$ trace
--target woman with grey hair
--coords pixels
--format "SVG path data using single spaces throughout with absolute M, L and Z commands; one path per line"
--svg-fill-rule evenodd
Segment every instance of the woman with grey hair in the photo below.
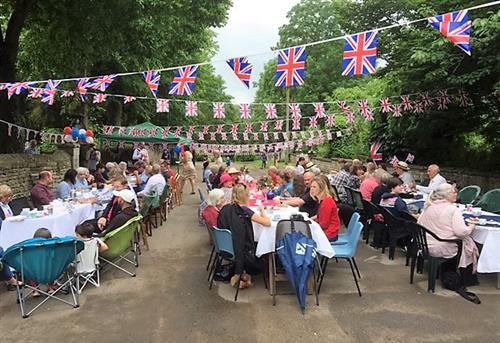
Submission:
M 208 194 L 206 202 L 208 206 L 204 209 L 202 213 L 202 217 L 210 228 L 217 226 L 217 222 L 220 209 L 225 205 L 224 191 L 220 189 L 212 189 Z
M 462 252 L 459 263 L 459 268 L 466 268 L 472 264 L 472 270 L 475 274 L 479 254 L 477 247 L 470 236 L 475 228 L 475 224 L 466 225 L 460 209 L 455 206 L 457 195 L 455 188 L 449 184 L 445 183 L 438 186 L 429 196 L 425 204 L 423 212 L 418 219 L 418 223 L 434 233 L 441 239 L 460 239 L 463 241 Z M 427 234 L 427 239 L 430 255 L 436 257 L 451 258 L 457 255 L 457 244 L 439 241 Z

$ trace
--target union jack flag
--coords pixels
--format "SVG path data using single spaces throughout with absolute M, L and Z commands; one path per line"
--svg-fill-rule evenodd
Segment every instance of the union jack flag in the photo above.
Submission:
M 423 113 L 424 111 L 424 107 L 422 103 L 423 102 L 417 101 L 415 101 L 414 104 L 413 112 L 416 113 Z
M 300 118 L 294 118 L 293 121 L 292 126 L 292 130 L 300 130 Z
M 392 111 L 392 107 L 389 98 L 385 97 L 381 99 L 380 100 L 381 108 L 383 113 L 387 113 Z
M 72 97 L 74 96 L 74 92 L 72 91 L 66 91 L 68 90 L 64 91 L 63 92 L 61 96 L 61 98 L 68 97 Z
M 195 117 L 198 115 L 197 112 L 197 102 L 195 101 L 186 101 L 185 103 L 186 117 Z
M 295 119 L 300 119 L 301 117 L 301 113 L 299 104 L 293 103 L 291 104 L 289 104 L 290 111 L 292 112 L 292 117 Z
M 149 130 L 149 132 L 148 136 L 151 137 L 156 137 L 158 130 L 157 128 L 153 128 Z
M 221 139 L 222 141 L 226 141 L 227 139 L 227 134 L 226 132 L 222 132 L 221 135 Z
M 125 96 L 124 99 L 124 104 L 130 103 L 136 100 L 136 97 L 132 96 Z
M 431 97 L 430 97 L 428 93 L 426 93 L 422 95 L 421 100 L 424 107 L 429 107 L 433 105 L 433 101 Z
M 359 101 L 359 107 L 360 113 L 364 116 L 366 120 L 370 121 L 374 120 L 373 111 L 368 105 L 368 101 L 366 99 L 362 99 L 364 100 Z
M 99 90 L 103 92 L 106 91 L 106 90 L 115 79 L 118 76 L 114 74 L 110 75 L 105 75 L 101 76 L 94 80 L 94 81 L 91 85 L 91 89 Z
M 240 118 L 243 119 L 250 119 L 251 117 L 251 109 L 249 104 L 241 104 L 239 105 L 240 109 Z
M 346 112 L 345 113 L 347 117 L 347 123 L 352 124 L 355 122 L 355 115 L 353 111 L 351 110 L 350 110 Z
M 28 89 L 29 89 L 29 83 L 25 82 L 18 82 L 11 84 L 7 84 L 7 95 L 9 100 L 11 98 L 13 94 L 19 95 L 24 91 Z
M 448 94 L 448 90 L 446 89 L 442 90 L 440 90 L 438 91 L 440 100 L 446 105 L 446 104 L 450 104 L 451 102 L 450 98 Z
M 467 92 L 462 89 L 459 89 L 458 92 L 458 94 L 460 102 L 460 106 L 463 107 L 467 107 L 469 104 L 469 98 Z
M 403 106 L 403 110 L 407 111 L 412 110 L 413 107 L 412 104 L 411 100 L 410 100 L 408 95 L 404 95 L 402 96 L 401 97 Z
M 258 141 L 259 139 L 259 134 L 260 133 L 257 132 L 253 133 L 253 139 L 254 141 Z
M 253 124 L 251 123 L 247 123 L 246 125 L 245 132 L 248 133 L 252 133 L 253 131 Z
M 317 118 L 315 115 L 314 117 L 310 117 L 309 120 L 309 126 L 312 128 L 317 128 Z
M 338 101 L 337 104 L 343 113 L 347 114 L 347 113 L 351 111 L 350 107 L 347 105 L 346 101 Z
M 413 163 L 415 156 L 410 153 L 409 152 L 405 160 L 405 161 L 409 163 Z
M 213 103 L 213 117 L 216 119 L 221 119 L 225 118 L 225 112 L 224 103 L 220 103 L 220 102 L 218 103 Z
M 158 90 L 161 75 L 159 72 L 151 70 L 152 71 L 147 71 L 143 72 L 143 76 L 148 87 L 156 98 Z
M 375 31 L 370 31 L 348 36 L 345 39 L 343 58 L 342 75 L 345 76 L 361 75 L 366 74 L 375 74 L 376 68 L 375 69 L 377 53 L 378 33 Z
M 169 100 L 167 99 L 157 99 L 156 102 L 156 112 L 159 113 L 165 112 L 169 112 Z
M 222 124 L 218 124 L 220 125 L 217 125 L 216 129 L 216 133 L 220 134 L 223 130 L 224 125 Z
M 279 140 L 279 132 L 273 132 L 273 139 L 275 140 Z
M 174 137 L 177 138 L 180 136 L 182 129 L 183 128 L 178 126 L 174 132 Z
M 238 57 L 240 58 L 235 58 L 229 59 L 226 61 L 230 67 L 234 72 L 239 79 L 249 88 L 249 84 L 252 70 L 252 64 L 248 62 L 247 58 L 245 57 Z
M 53 105 L 55 99 L 55 95 L 57 91 L 57 87 L 62 82 L 60 81 L 47 80 L 49 81 L 47 82 L 42 96 L 42 100 L 41 101 L 48 104 L 49 105 Z
M 263 121 L 261 124 L 260 132 L 261 130 L 261 132 L 265 132 L 268 131 L 268 123 L 267 121 Z
M 31 88 L 31 90 L 29 94 L 28 93 L 28 97 L 33 98 L 41 98 L 44 90 L 43 88 Z
M 275 119 L 277 118 L 277 114 L 276 105 L 274 104 L 265 104 L 266 119 Z
M 80 96 L 82 102 L 88 101 L 87 100 L 87 89 L 92 87 L 92 83 L 90 81 L 89 83 L 89 78 L 81 78 L 83 79 L 76 80 L 77 90 Z
M 471 54 L 470 38 L 471 32 L 471 22 L 468 17 L 468 10 L 461 10 L 440 15 L 428 18 L 429 23 L 436 29 L 440 31 L 442 35 L 446 37 L 460 49 L 470 56 Z
M 203 132 L 198 132 L 198 140 L 204 140 L 204 136 Z
M 214 132 L 210 132 L 210 139 L 211 141 L 215 141 L 216 139 L 216 133 Z
M 195 127 L 193 126 L 189 126 L 188 131 L 189 133 L 193 134 L 194 132 Z
M 183 96 L 187 95 L 188 96 L 193 94 L 194 88 L 198 70 L 198 66 L 194 65 L 179 67 L 172 82 L 169 93 L 171 95 L 179 95 Z
M 247 132 L 244 132 L 243 135 L 243 139 L 244 141 L 248 141 L 249 140 L 249 136 Z
M 100 94 L 95 94 L 93 98 L 93 103 L 101 103 L 106 101 L 106 94 L 104 94 L 98 93 Z
M 443 98 L 439 97 L 438 100 L 438 108 L 436 109 L 441 110 L 448 109 L 447 103 L 446 102 Z
M 402 115 L 401 110 L 402 112 L 401 104 L 400 104 L 393 106 L 391 109 L 393 113 L 393 117 L 401 117 Z
M 170 127 L 165 127 L 167 128 L 163 128 L 162 134 L 162 138 L 167 138 L 169 136 L 170 132 Z
M 204 127 L 203 125 L 202 132 L 204 134 L 208 134 L 210 126 L 209 125 L 205 125 Z
M 275 77 L 275 86 L 282 87 L 288 87 L 299 86 L 304 83 L 305 73 L 305 65 L 307 56 L 306 52 L 306 48 L 303 46 L 299 47 L 286 49 L 279 51 L 278 60 Z
M 281 120 L 277 120 L 275 123 L 274 128 L 274 130 L 278 130 L 281 131 L 283 127 L 283 122 L 285 121 Z
M 325 108 L 323 103 L 314 103 L 313 106 L 314 106 L 314 110 L 316 114 L 317 118 L 324 118 L 326 114 Z
M 264 132 L 263 135 L 264 142 L 265 141 L 269 141 L 269 134 L 268 132 Z
M 395 156 L 393 156 L 390 162 L 393 167 L 396 167 L 399 161 L 399 159 Z
M 335 124 L 335 115 L 333 114 L 326 116 L 326 118 L 325 122 L 326 126 L 331 127 L 333 127 Z
M 239 140 L 238 135 L 237 133 L 232 133 L 232 139 L 235 141 Z

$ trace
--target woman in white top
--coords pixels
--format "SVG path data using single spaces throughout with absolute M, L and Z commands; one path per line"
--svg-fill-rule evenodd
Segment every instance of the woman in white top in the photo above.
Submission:
M 2 221 L 9 217 L 13 216 L 13 212 L 9 204 L 12 199 L 13 193 L 10 187 L 6 185 L 0 185 L 0 218 Z

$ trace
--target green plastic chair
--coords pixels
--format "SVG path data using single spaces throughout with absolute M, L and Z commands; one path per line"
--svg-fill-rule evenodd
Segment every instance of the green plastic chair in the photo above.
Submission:
M 500 189 L 493 189 L 484 194 L 477 203 L 476 205 L 486 211 L 498 214 L 500 214 Z
M 480 187 L 475 185 L 471 185 L 463 188 L 458 192 L 457 198 L 457 202 L 463 204 L 471 204 L 476 200 L 479 195 L 481 191 Z
M 99 259 L 103 268 L 109 265 L 118 269 L 130 276 L 135 277 L 135 268 L 133 273 L 117 264 L 123 260 L 134 267 L 139 267 L 138 254 L 138 248 L 139 244 L 138 239 L 139 223 L 143 216 L 139 215 L 130 219 L 130 220 L 122 226 L 106 234 L 102 239 L 109 249 L 106 251 L 99 254 Z M 132 261 L 128 256 L 132 254 Z

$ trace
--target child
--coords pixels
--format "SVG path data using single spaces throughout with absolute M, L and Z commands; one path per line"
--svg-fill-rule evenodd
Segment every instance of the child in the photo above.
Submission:
M 96 237 L 93 237 L 94 225 L 88 222 L 84 222 L 76 227 L 75 232 L 76 237 L 84 242 L 84 249 L 76 256 L 76 270 L 78 274 L 91 274 L 95 272 L 99 263 L 99 252 L 103 252 L 109 249 L 107 245 L 100 239 Z M 98 281 L 95 285 L 98 285 Z
M 227 156 L 226 162 L 226 166 L 229 168 L 231 165 L 231 161 L 230 156 Z
M 103 252 L 109 249 L 107 245 L 100 239 L 97 237 L 93 237 L 94 227 L 91 223 L 87 222 L 84 222 L 76 227 L 75 232 L 75 236 L 79 239 L 85 242 L 91 241 L 95 241 L 97 246 L 99 250 L 99 252 Z M 87 245 L 85 245 L 85 249 L 87 249 Z

